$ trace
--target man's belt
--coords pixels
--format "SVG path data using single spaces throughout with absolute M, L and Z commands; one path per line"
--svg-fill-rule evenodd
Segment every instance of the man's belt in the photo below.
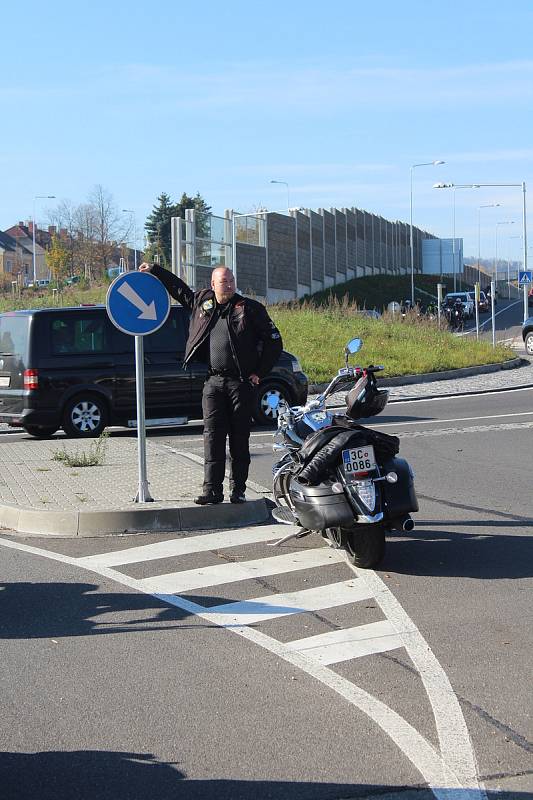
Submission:
M 225 377 L 229 378 L 240 379 L 240 376 L 236 372 L 229 370 L 219 370 L 210 368 L 208 371 L 208 375 L 210 376 Z

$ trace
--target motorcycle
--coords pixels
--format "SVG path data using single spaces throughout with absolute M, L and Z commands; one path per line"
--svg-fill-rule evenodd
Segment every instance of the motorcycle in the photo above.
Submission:
M 345 346 L 345 366 L 339 370 L 324 392 L 304 405 L 290 407 L 275 394 L 267 401 L 278 411 L 278 429 L 274 436 L 273 450 L 283 455 L 273 467 L 273 494 L 276 505 L 271 514 L 278 522 L 298 526 L 301 530 L 291 533 L 274 544 L 279 545 L 293 538 L 300 538 L 315 531 L 320 533 L 332 547 L 345 549 L 356 567 L 369 568 L 377 566 L 385 556 L 386 534 L 394 530 L 410 531 L 415 527 L 410 513 L 418 511 L 413 472 L 405 459 L 398 457 L 400 439 L 358 424 L 357 420 L 377 415 L 386 407 L 389 391 L 377 388 L 376 373 L 383 370 L 383 366 L 349 367 L 349 356 L 359 351 L 363 341 L 355 337 Z M 345 414 L 334 413 L 325 406 L 328 396 L 342 390 L 347 390 Z
M 452 305 L 443 307 L 443 311 L 449 326 L 452 331 L 462 331 L 464 328 L 465 313 L 463 304 L 460 301 Z

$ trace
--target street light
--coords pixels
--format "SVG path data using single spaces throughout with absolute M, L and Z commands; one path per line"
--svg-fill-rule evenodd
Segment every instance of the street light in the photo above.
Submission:
M 290 209 L 290 197 L 289 184 L 287 181 L 281 180 L 270 180 L 271 185 L 272 184 L 282 184 L 286 186 L 287 188 L 287 207 L 289 211 Z
M 134 253 L 134 267 L 137 271 L 137 260 L 136 237 L 136 218 L 134 210 L 130 209 L 122 209 L 122 213 L 128 213 L 132 215 L 133 229 L 134 241 L 133 239 Z
M 481 285 L 480 253 L 480 223 L 481 209 L 486 208 L 502 207 L 500 203 L 494 203 L 482 205 L 478 207 L 478 281 Z
M 411 277 L 411 307 L 414 307 L 414 259 L 413 236 L 413 170 L 418 167 L 425 166 L 435 166 L 444 164 L 445 162 L 441 160 L 433 160 L 435 161 L 413 164 L 410 168 L 410 255 Z
M 455 224 L 456 220 L 456 204 L 455 195 L 456 189 L 475 189 L 479 188 L 479 184 L 465 184 L 443 183 L 437 183 L 432 187 L 437 189 L 448 188 L 453 188 L 453 235 L 452 242 L 453 264 L 453 281 L 454 293 L 457 289 L 456 280 L 457 271 L 456 268 L 456 251 L 455 253 L 456 228 Z
M 494 273 L 494 280 L 497 284 L 497 266 L 498 260 L 497 262 L 498 256 L 498 226 L 503 225 L 514 224 L 514 221 L 500 221 L 495 223 L 495 250 Z
M 32 227 L 33 241 L 33 285 L 36 286 L 36 241 L 35 230 L 36 226 L 35 217 L 36 212 L 35 210 L 36 204 L 36 200 L 43 199 L 55 199 L 55 196 L 33 196 L 33 223 Z

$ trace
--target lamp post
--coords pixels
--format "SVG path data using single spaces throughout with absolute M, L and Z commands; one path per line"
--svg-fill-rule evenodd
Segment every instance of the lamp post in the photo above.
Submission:
M 498 265 L 498 226 L 503 225 L 514 224 L 514 221 L 500 221 L 495 223 L 495 249 L 494 272 L 494 280 L 497 284 L 498 276 Z
M 475 189 L 479 188 L 479 184 L 465 184 L 443 183 L 434 184 L 433 188 L 453 188 L 453 227 L 452 242 L 453 264 L 453 281 L 454 293 L 457 289 L 457 285 L 456 278 L 457 274 L 456 263 L 456 251 L 455 247 L 456 235 L 456 202 L 455 195 L 456 189 Z
M 509 301 L 511 299 L 510 294 L 510 268 L 509 261 L 510 263 L 510 259 L 509 257 L 508 264 L 508 283 L 509 287 L 508 292 L 508 297 Z M 520 239 L 523 237 L 520 235 L 515 235 L 508 237 L 510 241 L 511 240 L 515 239 Z M 517 288 L 519 292 L 518 279 L 518 270 L 517 272 Z
M 290 195 L 289 184 L 287 181 L 281 180 L 270 180 L 271 185 L 272 184 L 282 184 L 286 186 L 287 188 L 287 209 L 289 210 L 291 206 L 290 205 Z
M 136 226 L 136 218 L 134 210 L 130 209 L 122 209 L 123 213 L 128 213 L 132 215 L 133 233 L 134 263 L 134 269 L 137 270 L 137 259 L 136 238 L 136 233 L 137 235 Z
M 418 167 L 427 166 L 435 166 L 444 164 L 445 162 L 441 160 L 433 160 L 435 161 L 413 164 L 410 168 L 410 256 L 411 278 L 411 307 L 414 308 L 414 258 L 413 235 L 413 170 Z
M 33 222 L 32 226 L 33 250 L 33 285 L 36 286 L 36 237 L 35 233 L 36 225 L 35 217 L 36 213 L 36 200 L 43 199 L 55 199 L 55 196 L 33 196 Z
M 482 205 L 478 207 L 478 282 L 481 283 L 480 255 L 480 225 L 481 209 L 486 208 L 502 207 L 500 203 L 494 203 Z

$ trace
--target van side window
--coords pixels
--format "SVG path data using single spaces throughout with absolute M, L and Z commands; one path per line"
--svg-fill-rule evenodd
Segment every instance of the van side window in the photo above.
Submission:
M 189 319 L 186 310 L 181 307 L 173 306 L 170 311 L 168 319 L 162 327 L 154 333 L 146 336 L 144 340 L 146 351 L 153 353 L 157 352 L 166 353 L 184 353 L 188 330 Z
M 65 354 L 75 355 L 92 353 L 99 354 L 108 352 L 107 331 L 104 317 L 97 317 L 93 314 L 84 316 L 70 315 L 53 319 L 51 326 L 51 351 L 52 355 Z

